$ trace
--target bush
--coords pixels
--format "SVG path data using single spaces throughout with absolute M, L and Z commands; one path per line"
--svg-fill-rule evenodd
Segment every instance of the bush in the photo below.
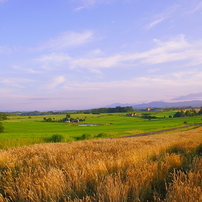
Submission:
M 4 128 L 2 123 L 0 121 L 0 133 L 4 132 Z
M 93 137 L 89 134 L 84 134 L 78 139 L 83 140 L 91 139 Z
M 61 141 L 65 138 L 61 135 L 59 134 L 55 134 L 51 136 L 53 137 L 50 138 L 50 142 L 63 142 Z
M 107 137 L 107 134 L 105 133 L 99 133 L 96 137 L 98 138 Z

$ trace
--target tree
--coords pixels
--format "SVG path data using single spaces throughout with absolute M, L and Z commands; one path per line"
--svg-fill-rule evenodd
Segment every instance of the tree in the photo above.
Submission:
M 4 128 L 2 123 L 0 121 L 0 133 L 4 132 Z
M 61 135 L 59 134 L 55 134 L 51 136 L 53 137 L 50 138 L 50 142 L 63 142 L 61 141 L 65 138 Z
M 188 109 L 185 113 L 186 116 L 192 116 L 194 114 L 189 110 Z
M 198 113 L 200 115 L 202 115 L 202 107 L 201 107 Z
M 66 119 L 70 119 L 70 114 L 66 114 Z
M 191 109 L 191 111 L 194 117 L 195 115 L 196 117 L 197 113 L 195 109 Z
M 181 117 L 182 115 L 182 113 L 180 112 L 176 112 L 174 115 L 174 117 Z
M 0 112 L 0 120 L 7 120 L 7 114 L 2 112 L 1 114 Z

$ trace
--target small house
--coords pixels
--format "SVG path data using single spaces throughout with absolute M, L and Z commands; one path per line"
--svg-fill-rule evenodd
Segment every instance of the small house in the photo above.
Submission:
M 136 114 L 134 113 L 128 113 L 130 114 L 126 114 L 126 116 L 136 116 Z
M 80 120 L 79 119 L 75 119 L 75 120 L 72 121 L 76 123 L 80 122 Z

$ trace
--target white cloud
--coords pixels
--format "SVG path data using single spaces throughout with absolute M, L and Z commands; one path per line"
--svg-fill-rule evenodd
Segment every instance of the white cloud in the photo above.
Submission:
M 65 82 L 67 80 L 62 76 L 57 76 L 59 77 L 55 77 L 51 83 L 45 86 L 45 88 L 52 90 L 54 89 Z
M 33 74 L 43 73 L 41 72 L 43 71 L 39 71 L 31 68 L 25 68 L 18 65 L 15 65 L 11 66 L 14 70 L 26 72 Z
M 188 14 L 193 14 L 199 10 L 202 10 L 202 2 L 200 2 L 200 3 L 196 5 L 193 9 L 188 12 Z
M 150 29 L 162 22 L 170 17 L 171 17 L 172 14 L 178 9 L 179 5 L 176 5 L 172 6 L 168 8 L 163 12 L 156 15 L 152 17 L 153 21 L 146 25 L 146 29 Z
M 202 87 L 201 79 L 202 73 L 196 71 L 195 73 L 186 71 L 187 72 L 176 72 L 176 74 L 170 74 L 158 76 L 144 76 L 128 80 L 103 82 L 74 82 L 72 81 L 64 82 L 61 88 L 63 89 L 63 93 L 73 96 L 77 95 L 81 97 L 82 100 L 89 100 L 91 106 L 94 104 L 102 102 L 102 103 L 106 102 L 110 103 L 117 102 L 127 103 L 127 102 L 131 103 L 142 102 L 143 100 L 147 100 L 147 102 L 157 100 L 168 100 L 172 99 L 180 94 L 188 94 L 191 92 L 199 92 Z M 92 101 L 93 98 L 93 104 L 90 100 Z M 80 100 L 79 98 L 76 100 Z
M 78 7 L 75 9 L 73 10 L 77 11 L 81 10 L 85 8 L 85 6 L 80 6 L 82 7 Z
M 64 76 L 56 76 L 49 85 L 41 86 L 47 91 L 42 91 L 43 95 L 39 92 L 33 96 L 30 94 L 23 97 L 23 92 L 20 88 L 15 92 L 9 93 L 9 96 L 16 97 L 15 101 L 21 109 L 19 108 L 20 111 L 26 107 L 39 110 L 62 109 L 81 109 L 99 107 L 116 102 L 125 103 L 140 103 L 144 101 L 148 102 L 158 100 L 163 100 L 167 101 L 177 97 L 182 94 L 186 95 L 186 94 L 201 92 L 202 85 L 201 80 L 202 76 L 202 72 L 196 70 L 194 71 L 176 72 L 176 73 L 158 76 L 144 76 L 121 81 L 117 80 L 106 82 L 108 81 L 96 82 L 77 82 L 69 80 L 66 80 Z M 0 91 L 7 99 L 6 90 L 0 89 Z M 29 102 L 25 100 L 28 98 L 33 98 Z M 11 98 L 9 97 L 10 104 L 12 105 Z M 21 104 L 25 101 L 26 105 Z M 6 104 L 2 102 L 3 106 Z
M 101 4 L 106 3 L 104 4 L 108 3 L 107 4 L 111 2 L 115 1 L 117 0 L 77 0 L 78 3 L 79 1 L 82 5 L 89 6 L 97 4 Z
M 106 82 L 108 81 L 96 82 L 84 82 L 66 81 L 64 77 L 63 76 L 57 77 L 55 78 L 53 83 L 57 84 L 63 84 L 61 88 L 63 89 L 75 91 L 86 90 L 86 91 L 93 90 L 105 90 L 111 92 L 115 89 L 125 89 L 123 90 L 128 91 L 131 93 L 130 89 L 134 87 L 134 91 L 140 89 L 148 89 L 148 88 L 154 91 L 157 89 L 161 89 L 166 91 L 168 89 L 179 89 L 183 87 L 186 90 L 187 87 L 191 87 L 193 89 L 201 89 L 202 85 L 201 81 L 202 73 L 202 72 L 196 69 L 197 70 L 182 71 L 178 71 L 169 74 L 148 76 L 135 77 L 129 80 L 117 80 Z
M 151 69 L 147 72 L 152 73 L 160 71 L 160 68 L 154 68 L 156 69 Z
M 51 39 L 40 45 L 39 50 L 44 50 L 46 49 L 52 51 L 57 51 L 64 50 L 68 48 L 78 46 L 87 43 L 92 40 L 93 36 L 93 32 L 89 30 L 87 30 L 80 33 L 78 32 L 69 31 L 61 33 L 60 35 L 56 37 Z
M 83 9 L 90 8 L 91 8 L 97 5 L 104 4 L 109 4 L 120 0 L 72 0 L 73 3 L 78 3 L 79 6 L 74 9 L 74 11 L 79 11 Z M 129 1 L 131 0 L 127 0 Z
M 71 57 L 65 53 L 50 53 L 52 54 L 47 54 L 40 57 L 35 60 L 40 63 L 42 68 L 48 70 L 61 65 L 65 63 L 66 62 L 71 60 Z
M 37 59 L 38 61 L 52 63 L 56 62 L 57 63 L 61 63 L 63 62 L 71 59 L 72 58 L 65 53 L 50 53 L 52 54 L 48 54 L 44 55 Z
M 168 18 L 162 18 L 157 20 L 156 20 L 152 22 L 148 25 L 147 24 L 147 29 L 149 29 L 155 26 L 160 23 L 166 19 Z
M 12 49 L 6 46 L 0 46 L 0 54 L 5 53 L 11 53 L 12 51 Z
M 193 93 L 186 95 L 178 97 L 177 97 L 171 100 L 179 100 L 177 101 L 184 100 L 202 100 L 202 92 L 198 92 L 200 93 Z
M 70 62 L 71 68 L 86 68 L 92 70 L 104 68 L 109 68 L 128 65 L 128 66 L 140 64 L 142 63 L 151 65 L 155 64 L 166 63 L 176 61 L 183 61 L 186 65 L 190 64 L 193 65 L 197 65 L 202 64 L 202 42 L 195 42 L 189 43 L 182 34 L 174 39 L 170 40 L 171 41 L 163 42 L 158 40 L 154 40 L 158 47 L 152 49 L 148 51 L 136 53 L 121 54 L 107 57 L 82 58 L 77 59 L 71 58 Z
M 99 57 L 104 54 L 100 49 L 96 49 L 88 53 L 86 57 L 78 58 L 71 57 L 65 53 L 55 53 L 44 55 L 36 60 L 41 63 L 44 69 L 50 69 L 54 67 L 65 65 L 67 69 L 68 68 L 74 69 L 78 69 L 82 68 L 87 69 L 95 73 L 101 73 L 100 70 L 104 68 L 128 67 L 132 67 L 143 64 L 154 65 L 154 64 L 167 63 L 176 61 L 181 62 L 181 66 L 188 66 L 198 65 L 202 64 L 202 41 L 189 42 L 185 39 L 184 35 L 181 35 L 168 41 L 162 41 L 155 39 L 154 42 L 157 46 L 149 51 L 124 54 L 119 54 L 106 57 Z
M 28 83 L 33 82 L 35 81 L 31 79 L 19 78 L 0 78 L 0 83 L 4 84 L 5 86 L 9 86 L 17 88 L 24 88 L 26 87 Z

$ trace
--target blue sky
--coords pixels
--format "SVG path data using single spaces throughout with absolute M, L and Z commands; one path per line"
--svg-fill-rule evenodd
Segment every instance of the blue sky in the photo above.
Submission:
M 171 101 L 202 100 L 202 0 L 172 0 L 168 1 L 156 0 L 152 1 L 144 0 L 59 0 L 55 1 L 45 0 L 0 0 L 0 111 L 49 110 L 84 109 L 106 106 L 113 103 L 142 103 L 154 101 Z

